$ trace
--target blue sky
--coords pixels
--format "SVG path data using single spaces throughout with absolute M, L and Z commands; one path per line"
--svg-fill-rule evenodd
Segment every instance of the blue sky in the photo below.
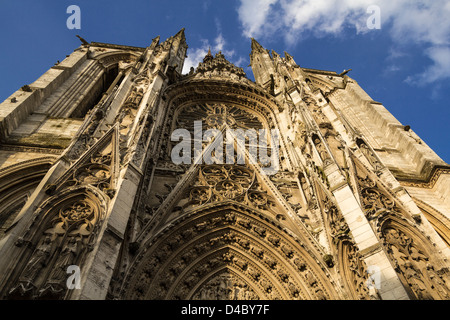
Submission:
M 255 37 L 264 47 L 282 54 L 286 50 L 300 66 L 339 72 L 352 68 L 350 74 L 374 100 L 381 102 L 403 125 L 409 125 L 445 162 L 450 163 L 449 103 L 450 86 L 450 0 L 237 0 L 208 0 L 160 1 L 146 0 L 111 1 L 97 0 L 84 1 L 44 0 L 0 0 L 0 102 L 24 85 L 31 83 L 58 61 L 63 59 L 81 44 L 76 34 L 90 41 L 146 47 L 159 34 L 163 41 L 184 27 L 189 48 L 185 69 L 197 65 L 210 46 L 214 52 L 221 50 L 228 59 L 245 70 L 249 78 L 254 79 L 249 65 L 250 37 Z M 81 30 L 70 30 L 65 26 L 70 14 L 66 13 L 68 5 L 78 5 L 81 10 Z M 366 9 L 374 3 L 380 9 L 381 29 L 367 29 L 367 22 L 371 15 Z

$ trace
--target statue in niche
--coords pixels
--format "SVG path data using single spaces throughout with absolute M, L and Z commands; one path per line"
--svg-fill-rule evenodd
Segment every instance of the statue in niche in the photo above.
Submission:
M 302 174 L 300 176 L 300 183 L 305 199 L 308 209 L 310 206 L 310 201 L 312 197 L 310 186 L 308 185 L 306 177 Z
M 261 282 L 260 283 L 263 288 L 265 292 L 270 294 L 272 291 L 272 286 L 269 282 L 265 280 L 261 280 Z
M 325 203 L 325 211 L 328 215 L 330 220 L 331 236 L 332 234 L 333 238 L 338 238 L 344 235 L 344 236 L 349 232 L 349 228 L 344 218 L 340 213 L 335 205 L 331 203 L 328 199 Z
M 372 166 L 373 167 L 375 171 L 377 171 L 383 168 L 383 166 L 376 156 L 368 146 L 364 142 L 359 145 L 361 151 Z
M 415 266 L 410 262 L 404 262 L 405 271 L 403 273 L 409 285 L 420 300 L 434 300 L 431 294 L 428 293 L 428 289 L 423 280 L 423 277 L 419 269 L 418 271 Z
M 20 278 L 20 282 L 24 282 L 28 285 L 33 284 L 40 273 L 47 265 L 49 260 L 51 257 L 53 250 L 53 246 L 50 235 L 46 235 L 46 236 L 33 253 L 32 257 L 31 257 L 26 266 Z
M 319 125 L 325 123 L 329 123 L 327 118 L 326 117 L 320 109 L 320 107 L 316 106 L 314 106 L 313 115 L 315 115 L 316 120 Z
M 298 298 L 299 296 L 299 292 L 295 285 L 291 282 L 288 284 L 288 288 L 290 293 L 293 297 Z
M 433 264 L 432 266 L 429 262 L 426 267 L 426 275 L 431 282 L 432 282 L 435 289 L 440 296 L 447 300 L 450 300 L 450 288 L 446 282 L 442 278 L 434 269 Z
M 126 100 L 125 103 L 126 106 L 130 106 L 134 108 L 137 108 L 143 97 L 144 93 L 143 89 L 141 88 L 142 89 L 133 88 L 132 92 L 130 94 Z
M 322 161 L 324 161 L 330 159 L 330 157 L 326 148 L 322 142 L 319 138 L 315 138 L 314 141 L 314 143 Z
M 307 271 L 305 275 L 306 280 L 310 287 L 311 288 L 313 289 L 315 294 L 316 294 L 317 300 L 327 300 L 327 299 L 323 291 L 318 285 L 318 283 L 315 277 L 311 271 Z
M 54 265 L 47 281 L 47 284 L 55 284 L 60 286 L 60 287 L 65 285 L 63 283 L 67 276 L 67 267 L 74 264 L 79 256 L 83 248 L 83 244 L 81 239 L 73 236 L 69 238 L 69 239 L 62 249 L 59 255 L 57 260 Z

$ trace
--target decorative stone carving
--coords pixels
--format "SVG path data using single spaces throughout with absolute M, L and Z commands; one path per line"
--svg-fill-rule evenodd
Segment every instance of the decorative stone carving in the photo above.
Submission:
M 323 142 L 319 137 L 315 136 L 313 139 L 314 144 L 319 155 L 325 166 L 331 163 L 331 159 L 330 155 Z
M 194 76 L 207 78 L 214 77 L 227 77 L 238 80 L 246 77 L 244 70 L 235 66 L 227 60 L 220 50 L 214 57 L 209 50 L 202 63 L 201 61 L 195 71 Z
M 67 266 L 72 265 L 79 265 L 89 251 L 95 238 L 104 209 L 95 201 L 100 201 L 93 195 L 89 195 L 83 191 L 78 191 L 78 195 L 72 194 L 73 199 L 69 198 L 64 201 L 64 196 L 53 209 L 52 206 L 54 199 L 49 199 L 47 203 L 35 213 L 36 217 L 46 217 L 41 224 L 32 223 L 23 237 L 24 241 L 31 243 L 37 243 L 36 247 L 26 261 L 20 274 L 8 293 L 8 297 L 12 299 L 18 298 L 61 299 L 67 294 L 66 282 L 67 278 Z M 42 215 L 41 212 L 47 212 L 47 215 Z M 65 192 L 70 195 L 70 190 Z
M 226 200 L 233 200 L 263 210 L 270 210 L 274 202 L 268 194 L 259 187 L 255 172 L 243 166 L 231 165 L 206 165 L 201 167 L 197 180 L 189 192 L 189 200 L 183 207 L 197 206 L 201 206 L 209 203 L 218 202 Z
M 369 163 L 371 164 L 375 172 L 379 172 L 384 166 L 383 165 L 378 158 L 375 153 L 363 140 L 359 139 L 357 139 L 357 143 L 361 151 L 364 155 Z
M 366 215 L 369 220 L 378 218 L 380 216 L 392 211 L 397 210 L 395 202 L 378 189 L 376 182 L 375 182 L 368 177 L 364 178 L 358 177 L 358 181 L 362 203 L 362 205 Z
M 194 300 L 259 300 L 259 298 L 255 292 L 245 283 L 230 274 L 223 274 L 212 279 L 206 283 L 201 286 L 193 297 Z
M 389 255 L 394 262 L 396 271 L 400 273 L 407 284 L 410 288 L 416 298 L 422 300 L 449 299 L 450 293 L 450 288 L 443 276 L 433 272 L 432 265 L 432 259 L 427 255 L 426 250 L 422 247 L 411 237 L 406 234 L 399 228 L 389 225 L 384 227 L 382 232 L 385 245 L 388 250 Z

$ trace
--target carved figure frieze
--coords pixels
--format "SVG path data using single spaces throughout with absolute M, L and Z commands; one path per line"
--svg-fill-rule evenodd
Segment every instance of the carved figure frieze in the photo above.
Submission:
M 193 300 L 259 300 L 259 297 L 249 285 L 238 278 L 229 273 L 225 273 L 214 278 L 210 280 L 206 283 L 201 286 L 193 296 Z

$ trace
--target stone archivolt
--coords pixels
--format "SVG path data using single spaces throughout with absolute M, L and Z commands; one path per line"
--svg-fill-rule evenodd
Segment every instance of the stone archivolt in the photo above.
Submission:
M 283 231 L 281 226 L 273 220 L 256 217 L 238 204 L 223 204 L 193 212 L 179 221 L 171 228 L 164 230 L 149 243 L 144 245 L 144 249 L 137 257 L 125 281 L 121 296 L 127 299 L 189 299 L 196 297 L 227 299 L 231 297 L 238 299 L 248 297 L 255 299 L 333 299 L 336 293 L 334 288 L 326 284 L 327 273 L 317 260 L 297 241 Z M 239 281 L 227 285 L 224 291 L 213 295 L 204 293 L 208 291 L 210 281 L 223 274 L 239 275 Z
M 21 162 L 6 168 L 0 171 L 0 192 L 1 196 L 0 205 L 0 226 L 3 226 L 0 230 L 0 239 L 3 238 L 5 230 L 11 226 L 14 220 L 32 193 L 56 159 L 53 157 L 45 157 L 27 161 Z

